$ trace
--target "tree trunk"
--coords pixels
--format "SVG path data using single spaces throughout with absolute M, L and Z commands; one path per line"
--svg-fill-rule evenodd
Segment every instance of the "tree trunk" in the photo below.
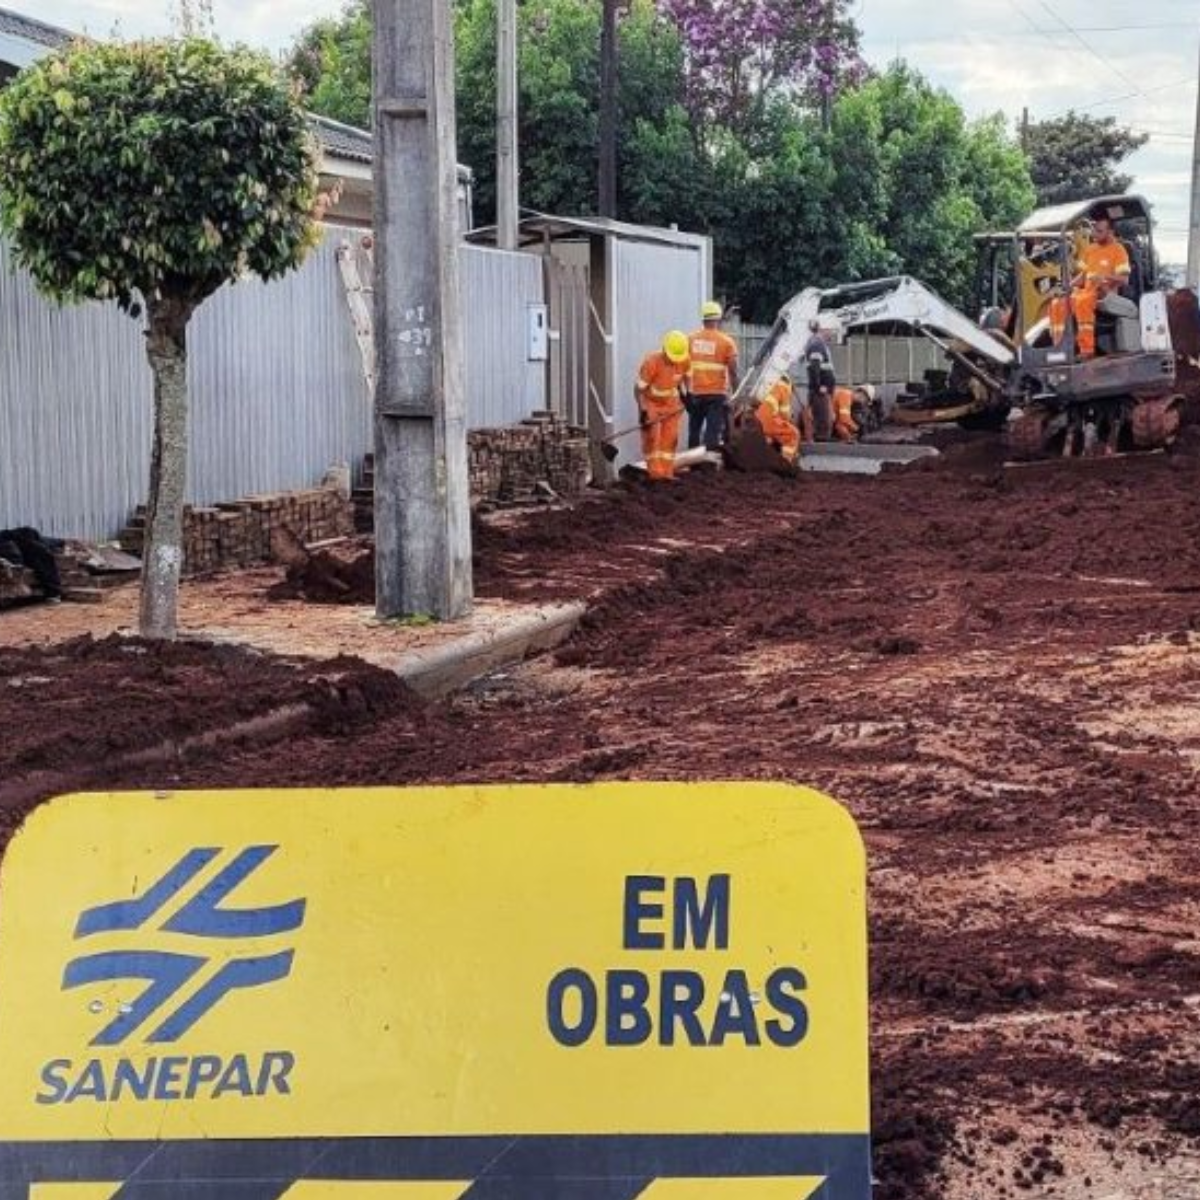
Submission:
M 148 301 L 147 353 L 154 380 L 155 419 L 143 558 L 139 628 L 144 638 L 172 640 L 176 637 L 178 596 L 182 559 L 183 508 L 187 466 L 187 429 L 186 328 L 194 307 L 189 302 L 166 298 Z

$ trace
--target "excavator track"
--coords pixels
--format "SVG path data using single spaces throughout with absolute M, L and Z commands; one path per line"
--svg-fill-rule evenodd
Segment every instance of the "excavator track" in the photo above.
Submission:
M 1045 444 L 1046 432 L 1049 421 L 1048 415 L 1041 412 L 1033 412 L 1024 414 L 1015 420 L 1010 420 L 1006 431 L 1009 453 L 1016 461 L 1029 461 L 1045 457 L 1047 452 Z
M 1181 428 L 1183 397 L 1178 395 L 1140 402 L 1133 410 L 1130 421 L 1134 449 L 1141 451 L 1159 450 L 1170 447 L 1177 438 Z

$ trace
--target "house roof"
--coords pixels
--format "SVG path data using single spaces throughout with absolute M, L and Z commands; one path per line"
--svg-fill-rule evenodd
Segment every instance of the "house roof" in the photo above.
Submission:
M 374 158 L 374 137 L 371 132 L 358 127 L 345 124 L 324 116 L 310 113 L 309 120 L 325 151 L 330 156 L 371 166 Z M 458 176 L 460 183 L 470 184 L 474 178 L 471 169 L 459 163 Z
M 68 31 L 4 8 L 0 8 L 0 33 L 21 38 L 54 49 L 70 44 L 78 36 Z
M 372 162 L 374 151 L 373 136 L 369 131 L 345 124 L 317 114 L 310 114 L 310 123 L 327 152 L 345 159 L 368 164 Z

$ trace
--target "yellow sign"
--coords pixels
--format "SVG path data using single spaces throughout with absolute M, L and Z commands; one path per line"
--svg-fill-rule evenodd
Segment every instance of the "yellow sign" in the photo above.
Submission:
M 190 1200 L 338 1196 L 503 1200 L 857 1200 L 870 1196 L 864 855 L 855 826 L 841 807 L 814 792 L 777 785 L 625 785 L 84 796 L 55 801 L 35 813 L 4 858 L 0 897 L 0 1195 L 118 1197 L 176 1196 L 183 1180 Z

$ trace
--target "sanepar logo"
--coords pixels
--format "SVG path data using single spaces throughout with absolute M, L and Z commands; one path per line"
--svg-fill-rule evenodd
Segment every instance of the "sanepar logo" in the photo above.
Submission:
M 79 916 L 73 936 L 90 950 L 66 963 L 61 984 L 66 991 L 105 986 L 108 999 L 94 998 L 89 1007 L 101 1026 L 89 1042 L 93 1047 L 167 1046 L 190 1034 L 214 1008 L 234 993 L 275 983 L 291 974 L 294 947 L 256 952 L 255 947 L 302 928 L 307 902 L 301 898 L 266 907 L 240 908 L 229 902 L 232 895 L 276 853 L 278 846 L 259 844 L 234 853 L 207 846 L 189 851 L 137 898 L 87 909 Z M 187 1055 L 127 1051 L 120 1057 L 96 1057 L 80 1062 L 65 1057 L 44 1064 L 36 1100 L 41 1104 L 194 1099 L 198 1097 L 263 1096 L 273 1091 L 287 1094 L 295 1056 L 288 1051 Z M 137 933 L 137 944 L 100 948 L 106 942 L 127 943 Z

